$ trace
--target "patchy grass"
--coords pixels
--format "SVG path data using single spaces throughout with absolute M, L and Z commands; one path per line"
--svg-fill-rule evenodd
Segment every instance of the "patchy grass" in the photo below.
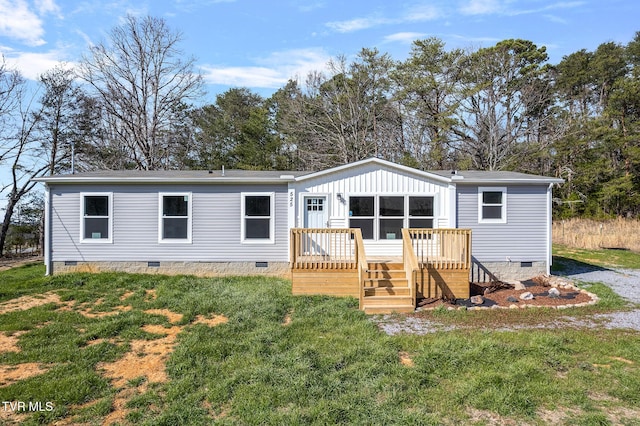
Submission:
M 640 253 L 626 250 L 594 249 L 589 249 L 575 248 L 557 244 L 553 244 L 553 262 L 552 271 L 561 272 L 570 268 L 574 269 L 595 270 L 599 268 L 617 268 L 640 269 Z
M 0 273 L 0 301 L 54 292 L 60 301 L 0 314 L 0 333 L 16 335 L 18 351 L 0 352 L 0 366 L 36 363 L 48 366 L 46 372 L 0 387 L 0 401 L 32 401 L 53 402 L 55 410 L 28 414 L 18 420 L 27 424 L 50 423 L 62 420 L 71 423 L 211 424 L 421 424 L 608 424 L 633 424 L 640 415 L 640 344 L 639 333 L 600 329 L 568 330 L 482 331 L 471 329 L 421 336 L 412 335 L 386 336 L 357 307 L 357 301 L 350 298 L 292 297 L 289 281 L 269 278 L 237 277 L 216 279 L 115 274 L 75 274 L 45 278 L 41 267 L 27 267 Z M 168 344 L 164 365 L 167 379 L 155 381 L 141 372 L 117 380 L 100 366 L 111 366 L 160 346 L 176 326 L 181 329 Z M 531 321 L 555 311 L 533 309 L 524 311 L 500 311 L 514 321 Z M 496 311 L 437 313 L 442 319 L 457 315 L 471 318 L 476 323 L 489 322 Z M 86 316 L 87 312 L 116 313 L 102 316 Z M 18 421 L 5 413 L 0 422 Z M 618 301 L 613 295 L 608 309 L 614 309 Z M 607 290 L 589 288 L 603 297 Z

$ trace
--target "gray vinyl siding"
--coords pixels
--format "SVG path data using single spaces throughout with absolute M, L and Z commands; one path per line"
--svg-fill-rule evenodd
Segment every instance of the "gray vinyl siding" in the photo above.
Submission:
M 201 261 L 205 262 L 248 261 L 288 261 L 288 238 L 287 185 L 119 185 L 115 186 L 85 185 L 51 185 L 52 232 L 52 261 Z M 274 221 L 274 243 L 248 244 L 241 242 L 241 192 L 274 192 Z M 159 211 L 159 192 L 191 192 L 192 208 L 192 243 L 158 243 Z M 113 243 L 81 243 L 80 238 L 80 192 L 111 192 L 113 196 Z
M 478 261 L 483 262 L 505 261 L 510 260 L 514 262 L 529 261 L 547 261 L 547 185 L 525 186 L 507 185 L 507 223 L 478 223 L 478 186 L 457 185 L 457 216 L 458 228 L 472 228 L 472 254 Z M 491 185 L 481 185 L 485 187 Z

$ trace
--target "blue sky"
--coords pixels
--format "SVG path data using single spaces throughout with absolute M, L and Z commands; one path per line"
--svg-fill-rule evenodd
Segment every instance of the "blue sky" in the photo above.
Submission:
M 151 15 L 164 18 L 172 29 L 183 33 L 184 40 L 181 46 L 186 54 L 194 56 L 199 71 L 206 78 L 208 94 L 204 102 L 214 102 L 215 96 L 231 87 L 244 86 L 267 97 L 294 76 L 304 77 L 309 70 L 322 70 L 329 59 L 338 55 L 353 56 L 363 47 L 375 47 L 399 60 L 406 58 L 413 40 L 437 36 L 450 48 L 487 47 L 507 38 L 522 38 L 547 47 L 551 63 L 558 63 L 563 56 L 581 49 L 594 50 L 600 43 L 611 41 L 626 44 L 640 28 L 640 3 L 636 0 L 414 0 L 399 1 L 379 0 L 278 0 L 112 0 L 0 0 L 0 51 L 9 63 L 19 68 L 27 78 L 33 79 L 60 61 L 76 63 L 90 44 L 104 40 L 110 29 L 119 24 L 126 14 Z

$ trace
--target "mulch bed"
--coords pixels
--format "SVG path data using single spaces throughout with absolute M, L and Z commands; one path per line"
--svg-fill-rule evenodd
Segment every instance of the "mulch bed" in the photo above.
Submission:
M 516 290 L 513 285 L 501 282 L 487 283 L 471 283 L 471 294 L 483 296 L 484 301 L 481 305 L 472 303 L 471 299 L 459 299 L 455 301 L 431 300 L 425 300 L 417 304 L 424 309 L 429 309 L 444 305 L 448 307 L 457 307 L 464 306 L 468 308 L 475 307 L 482 307 L 486 308 L 497 307 L 507 308 L 516 306 L 520 308 L 525 306 L 552 307 L 583 304 L 590 302 L 594 299 L 589 293 L 581 291 L 573 286 L 566 280 L 556 277 L 539 276 L 522 282 L 525 288 Z M 549 296 L 549 290 L 553 287 L 557 288 L 560 293 L 559 297 L 555 298 Z M 532 293 L 534 298 L 530 300 L 523 300 L 519 297 L 526 292 Z

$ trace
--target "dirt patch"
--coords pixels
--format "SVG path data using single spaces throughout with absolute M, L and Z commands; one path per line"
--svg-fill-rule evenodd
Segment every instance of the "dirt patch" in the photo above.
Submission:
M 0 424 L 5 425 L 19 425 L 23 423 L 26 419 L 29 414 L 25 412 L 13 411 L 10 409 L 5 410 L 0 408 Z
M 157 294 L 155 289 L 147 289 L 149 290 L 145 290 L 145 301 L 154 300 L 158 299 L 157 298 Z
M 146 384 L 143 384 L 137 387 L 124 389 L 115 395 L 112 405 L 113 411 L 106 416 L 102 423 L 103 426 L 115 424 L 120 424 L 125 423 L 126 417 L 130 410 L 126 406 L 127 401 L 135 396 L 146 392 L 147 388 Z
M 131 291 L 127 291 L 121 295 L 119 299 L 121 301 L 123 301 L 134 295 L 135 293 Z
M 615 356 L 611 356 L 610 359 L 618 361 L 631 365 L 632 365 L 635 363 L 632 361 L 621 357 Z
M 79 310 L 79 313 L 89 318 L 101 318 L 116 315 L 123 312 L 127 312 L 133 309 L 132 307 L 127 305 L 119 305 L 114 307 L 112 311 L 101 311 L 95 312 L 91 309 L 87 309 Z
M 49 368 L 49 366 L 38 363 L 22 363 L 24 364 L 8 365 L 0 365 L 0 387 L 8 386 L 16 382 L 38 375 L 45 373 Z
M 17 344 L 20 336 L 26 333 L 26 331 L 19 331 L 9 335 L 5 333 L 0 333 L 0 353 L 9 352 L 20 352 L 20 348 Z
M 291 324 L 292 320 L 292 318 L 293 310 L 292 310 L 288 312 L 284 319 L 282 323 L 283 326 L 287 326 Z
M 106 342 L 111 344 L 118 345 L 122 344 L 122 342 L 115 338 L 111 338 L 107 339 L 103 338 L 98 338 L 96 339 L 90 340 L 86 342 L 86 346 L 93 346 L 102 343 Z
M 413 360 L 410 356 L 408 352 L 402 351 L 398 353 L 400 361 L 401 364 L 407 367 L 414 367 L 415 365 Z
M 57 294 L 52 292 L 48 292 L 37 295 L 22 296 L 18 298 L 10 300 L 0 304 L 0 314 L 4 314 L 12 312 L 21 311 L 51 303 L 61 303 L 60 296 Z
M 212 327 L 228 322 L 228 318 L 223 315 L 215 315 L 212 317 L 206 317 L 198 314 L 192 323 L 195 324 L 203 324 Z
M 154 340 L 133 340 L 130 342 L 131 350 L 118 360 L 111 363 L 99 363 L 98 368 L 104 372 L 104 376 L 110 379 L 115 387 L 124 387 L 129 380 L 135 379 L 143 376 L 146 377 L 148 382 L 165 383 L 167 379 L 165 368 L 166 359 L 173 350 L 177 334 L 182 330 L 182 327 L 176 326 L 165 328 L 160 325 L 146 325 L 141 328 L 147 332 L 155 334 L 161 334 L 165 336 Z
M 479 423 L 491 425 L 512 426 L 521 426 L 528 425 L 528 423 L 524 423 L 520 420 L 517 421 L 486 410 L 481 410 L 474 408 L 468 408 L 467 413 L 471 419 L 474 424 Z
M 175 313 L 167 309 L 149 309 L 142 312 L 149 314 L 156 315 L 160 315 L 164 316 L 168 319 L 170 323 L 174 323 L 174 324 L 179 322 L 183 319 L 183 315 L 178 313 Z

